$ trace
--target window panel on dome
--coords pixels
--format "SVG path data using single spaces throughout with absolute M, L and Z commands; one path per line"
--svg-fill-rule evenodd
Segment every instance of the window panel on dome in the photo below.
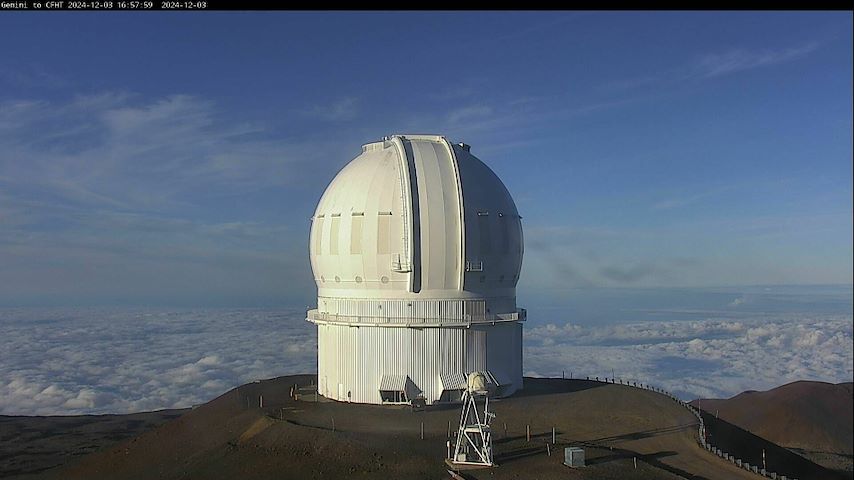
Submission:
M 390 254 L 390 244 L 389 240 L 390 234 L 390 224 L 391 216 L 387 215 L 378 215 L 377 240 L 377 254 Z
M 492 241 L 489 222 L 489 215 L 478 215 L 478 226 L 480 242 L 480 255 L 489 255 L 492 251 Z
M 510 249 L 511 238 L 513 238 L 515 226 L 511 223 L 506 215 L 499 214 L 499 219 L 501 239 L 501 253 L 509 253 Z
M 330 245 L 330 254 L 337 255 L 338 253 L 339 233 L 340 217 L 333 216 L 331 220 Z
M 321 255 L 322 251 L 321 249 L 324 219 L 322 216 L 316 218 L 314 224 L 314 255 Z
M 351 219 L 351 237 L 350 254 L 362 254 L 362 234 L 363 216 L 353 216 Z

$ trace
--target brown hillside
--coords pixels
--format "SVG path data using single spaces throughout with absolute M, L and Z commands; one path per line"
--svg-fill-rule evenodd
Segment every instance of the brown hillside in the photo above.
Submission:
M 854 407 L 851 382 L 836 384 L 808 381 L 798 381 L 766 391 L 748 391 L 727 399 L 701 400 L 701 408 L 713 415 L 717 412 L 720 418 L 782 446 L 806 450 L 851 455 L 854 441 L 854 418 L 852 414 Z
M 40 416 L 0 416 L 0 478 L 4 479 L 26 474 L 38 473 L 64 464 L 73 459 L 95 452 L 124 440 L 130 439 L 184 414 L 188 409 L 166 410 L 120 415 Z
M 459 414 L 456 406 L 412 412 L 409 408 L 347 404 L 325 401 L 290 400 L 288 392 L 293 383 L 310 384 L 314 377 L 294 376 L 245 385 L 142 435 L 86 457 L 62 469 L 45 472 L 40 478 L 84 479 L 113 478 L 129 479 L 168 478 L 196 479 L 239 478 L 394 478 L 427 479 L 448 478 L 444 461 L 449 421 L 454 428 Z M 524 393 L 494 402 L 497 468 L 468 472 L 469 478 L 510 479 L 520 478 L 649 479 L 703 478 L 708 479 L 752 479 L 756 477 L 701 449 L 696 442 L 696 418 L 676 402 L 652 391 L 592 381 L 526 378 Z M 590 466 L 574 471 L 562 465 L 562 447 L 570 445 L 585 446 Z M 558 444 L 546 448 L 554 425 Z M 530 425 L 532 437 L 528 442 L 524 431 Z M 264 409 L 258 408 L 260 395 L 264 396 Z M 423 421 L 424 439 L 420 433 Z

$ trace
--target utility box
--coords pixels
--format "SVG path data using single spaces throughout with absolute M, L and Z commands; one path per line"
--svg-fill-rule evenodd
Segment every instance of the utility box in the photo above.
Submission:
M 564 465 L 571 467 L 585 467 L 585 458 L 584 449 L 579 447 L 565 447 L 565 458 Z

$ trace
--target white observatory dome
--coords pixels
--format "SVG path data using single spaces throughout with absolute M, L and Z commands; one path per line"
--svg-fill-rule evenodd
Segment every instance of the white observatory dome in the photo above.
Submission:
M 429 402 L 457 399 L 456 391 L 466 389 L 466 374 L 482 370 L 500 394 L 509 394 L 521 386 L 521 324 L 526 312 L 516 308 L 515 293 L 523 255 L 522 228 L 516 206 L 502 181 L 463 144 L 451 144 L 443 136 L 397 135 L 362 146 L 362 153 L 342 169 L 326 189 L 313 216 L 310 243 L 311 264 L 318 290 L 318 308 L 308 312 L 308 320 L 318 324 L 318 381 L 321 394 L 339 400 L 369 403 L 406 402 L 420 395 Z

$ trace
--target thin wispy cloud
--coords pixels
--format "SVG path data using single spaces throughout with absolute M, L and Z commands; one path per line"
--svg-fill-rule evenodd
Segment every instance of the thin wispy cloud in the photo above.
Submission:
M 525 96 L 509 99 L 493 99 L 479 103 L 451 109 L 445 116 L 432 122 L 432 129 L 436 131 L 450 132 L 461 138 L 478 139 L 488 148 L 494 144 L 506 144 L 511 148 L 533 140 L 538 143 L 548 142 L 554 138 L 543 138 L 543 132 L 557 125 L 570 130 L 575 124 L 591 116 L 613 111 L 642 102 L 652 100 L 651 96 L 639 96 L 631 98 L 596 100 L 577 98 L 573 95 L 554 95 L 552 96 Z M 494 147 L 491 152 L 499 150 Z
M 493 99 L 485 99 L 475 102 L 451 106 L 437 114 L 409 114 L 401 118 L 398 122 L 397 132 L 425 132 L 440 133 L 455 141 L 478 142 L 478 149 L 481 145 L 485 148 L 493 147 L 499 143 L 508 144 L 524 141 L 530 141 L 530 137 L 525 138 L 525 133 L 529 132 L 531 127 L 552 112 L 535 111 L 535 106 L 527 102 L 517 102 Z
M 819 48 L 820 44 L 816 42 L 811 42 L 797 47 L 778 49 L 758 50 L 738 49 L 719 54 L 712 54 L 704 56 L 696 62 L 696 74 L 702 77 L 710 78 L 734 73 L 742 71 L 785 63 L 802 58 Z
M 49 303 L 89 298 L 170 298 L 177 303 L 184 294 L 191 304 L 204 296 L 230 296 L 229 290 L 274 298 L 289 274 L 306 279 L 283 294 L 287 297 L 306 295 L 311 283 L 307 264 L 293 252 L 302 252 L 303 231 L 292 232 L 287 224 L 258 220 L 270 213 L 239 210 L 230 216 L 211 211 L 207 204 L 229 202 L 266 188 L 289 189 L 303 181 L 310 172 L 304 166 L 306 162 L 328 161 L 323 148 L 273 138 L 261 127 L 223 117 L 213 102 L 193 96 L 173 95 L 150 99 L 124 92 L 106 92 L 58 101 L 9 100 L 0 105 L 0 196 L 3 227 L 0 231 L 1 284 L 0 303 L 31 303 L 38 297 Z M 301 217 L 285 221 L 302 225 Z
M 700 201 L 715 197 L 734 189 L 734 186 L 722 186 L 690 194 L 686 194 L 679 196 L 675 196 L 655 202 L 651 207 L 655 210 L 667 210 L 685 207 L 693 205 Z
M 601 90 L 615 92 L 675 85 L 693 81 L 715 78 L 750 70 L 774 66 L 802 59 L 820 48 L 820 42 L 811 41 L 798 46 L 773 49 L 761 49 L 737 48 L 722 52 L 703 54 L 684 64 L 659 72 L 653 72 L 623 79 L 619 79 L 603 83 Z
M 458 46 L 463 47 L 475 47 L 486 44 L 505 43 L 503 42 L 526 40 L 530 42 L 537 42 L 542 41 L 549 34 L 560 28 L 576 22 L 588 16 L 596 14 L 594 12 L 553 12 L 549 19 L 523 22 L 513 22 L 509 28 L 501 26 L 486 37 L 475 38 Z
M 441 115 L 420 115 L 407 118 L 401 122 L 409 131 L 424 132 L 443 132 L 452 139 L 476 143 L 478 153 L 489 155 L 508 150 L 517 150 L 521 147 L 544 142 L 542 129 L 564 121 L 569 129 L 569 123 L 606 110 L 615 109 L 638 101 L 638 99 L 607 101 L 579 101 L 564 97 L 538 97 L 527 95 L 513 98 L 490 98 L 463 105 L 454 105 Z
M 0 66 L 0 84 L 6 84 L 13 87 L 57 89 L 67 87 L 70 82 L 65 78 L 51 71 L 43 65 L 34 63 L 24 64 L 25 65 L 12 66 L 8 64 Z
M 478 91 L 472 86 L 460 85 L 455 85 L 451 87 L 445 87 L 430 95 L 430 97 L 443 102 L 451 102 L 460 101 L 474 96 Z
M 327 104 L 316 105 L 304 111 L 306 115 L 325 121 L 332 122 L 340 122 L 352 120 L 356 118 L 360 111 L 360 99 L 353 97 L 346 97 Z
M 599 271 L 602 276 L 609 280 L 623 284 L 633 284 L 656 273 L 658 268 L 650 264 L 641 262 L 630 265 L 613 265 L 602 267 Z
M 449 123 L 454 124 L 466 121 L 477 121 L 477 120 L 489 117 L 493 112 L 493 108 L 486 105 L 471 105 L 453 110 L 448 114 L 447 119 Z
M 146 302 L 153 298 L 162 303 L 193 304 L 206 296 L 208 302 L 244 295 L 248 298 L 289 299 L 310 298 L 311 276 L 303 256 L 305 237 L 301 228 L 282 224 L 250 220 L 230 221 L 186 217 L 167 213 L 138 212 L 62 202 L 56 203 L 18 198 L 0 192 L 0 202 L 5 208 L 0 212 L 4 228 L 0 229 L 0 259 L 4 266 L 0 274 L 0 281 L 4 286 L 0 295 L 0 302 L 13 304 L 87 302 L 94 298 L 124 299 L 132 303 Z M 289 278 L 305 279 L 293 283 Z
M 815 236 L 837 231 L 840 225 L 851 225 L 850 212 L 830 212 L 814 215 L 791 214 L 766 216 L 746 215 L 739 211 L 713 218 L 689 215 L 654 225 L 609 227 L 604 223 L 561 225 L 542 222 L 525 224 L 525 259 L 520 284 L 531 291 L 560 292 L 568 288 L 603 287 L 650 287 L 779 283 L 831 283 L 814 276 L 819 271 L 812 260 L 810 264 L 780 262 L 775 256 L 756 255 L 782 239 L 797 238 L 809 241 Z M 841 272 L 835 283 L 850 283 L 850 271 Z M 835 264 L 836 260 L 819 257 L 819 261 Z M 728 254 L 709 257 L 708 252 L 724 252 Z
M 660 244 L 669 242 L 668 234 L 659 234 L 656 229 L 639 228 L 618 229 L 599 227 L 563 226 L 554 225 L 546 227 L 530 227 L 526 229 L 525 264 L 522 276 L 526 287 L 536 291 L 560 291 L 572 288 L 607 287 L 664 286 L 679 284 L 683 279 L 705 269 L 703 262 L 695 256 L 687 256 L 678 252 L 657 250 Z M 631 255 L 624 252 L 617 253 L 617 247 L 628 240 L 632 242 Z M 532 276 L 527 276 L 528 271 L 537 272 Z
M 247 137 L 264 129 L 220 118 L 212 102 L 186 95 L 173 95 L 145 102 L 127 94 L 109 93 L 75 98 L 63 103 L 39 101 L 12 101 L 0 105 L 0 145 L 5 153 L 0 159 L 0 178 L 13 179 L 19 185 L 31 184 L 42 188 L 54 186 L 57 193 L 65 195 L 78 202 L 83 195 L 92 199 L 109 198 L 114 203 L 132 204 L 144 208 L 152 204 L 179 200 L 188 190 L 213 187 L 224 188 L 231 192 L 253 187 L 288 184 L 296 179 L 300 171 L 291 166 L 310 156 L 307 145 L 291 144 L 279 140 Z

